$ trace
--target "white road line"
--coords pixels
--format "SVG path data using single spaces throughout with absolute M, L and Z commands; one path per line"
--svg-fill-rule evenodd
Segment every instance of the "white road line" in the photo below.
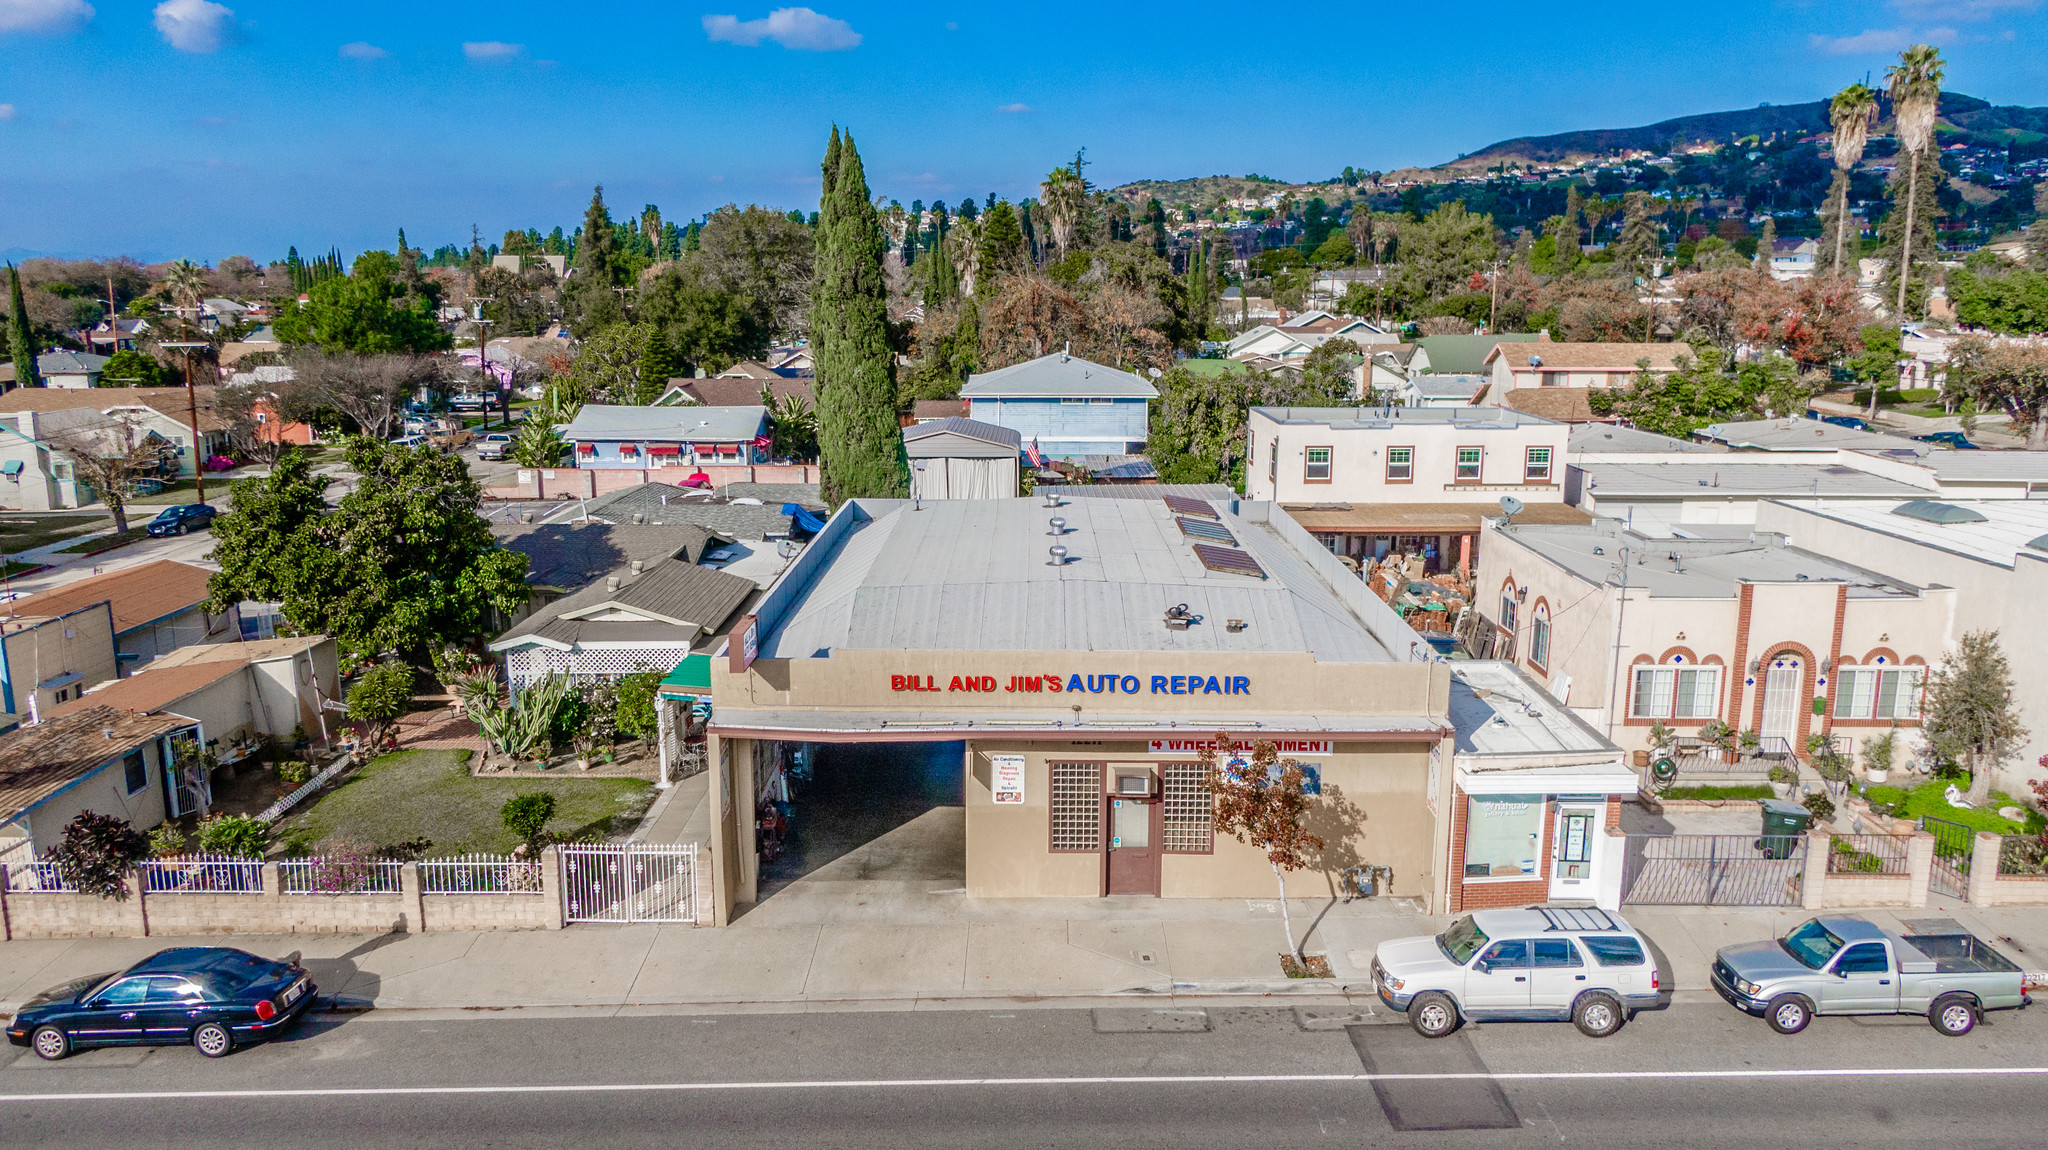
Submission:
M 772 1091 L 1002 1087 L 1345 1083 L 1478 1080 L 1502 1082 L 1531 1081 L 1847 1079 L 1860 1078 L 1983 1078 L 2048 1076 L 2048 1067 L 1954 1067 L 1946 1068 L 1828 1068 L 1709 1070 L 1536 1071 L 1499 1073 L 1198 1075 L 829 1080 L 749 1082 L 653 1083 L 295 1088 L 170 1091 L 103 1091 L 0 1095 L 0 1104 L 99 1101 L 146 1101 L 358 1097 L 616 1093 L 688 1093 L 730 1091 Z

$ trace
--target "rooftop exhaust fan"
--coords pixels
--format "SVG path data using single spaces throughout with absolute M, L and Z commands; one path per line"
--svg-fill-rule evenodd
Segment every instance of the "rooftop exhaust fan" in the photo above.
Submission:
M 1048 565 L 1062 568 L 1068 561 L 1068 549 L 1061 545 L 1053 545 L 1047 550 L 1050 557 Z
M 1185 631 L 1191 624 L 1200 622 L 1202 616 L 1191 613 L 1187 604 L 1183 603 L 1167 609 L 1164 616 L 1164 622 L 1169 629 Z
M 1054 516 L 1049 519 L 1050 535 L 1061 536 L 1067 533 L 1067 522 L 1064 517 Z

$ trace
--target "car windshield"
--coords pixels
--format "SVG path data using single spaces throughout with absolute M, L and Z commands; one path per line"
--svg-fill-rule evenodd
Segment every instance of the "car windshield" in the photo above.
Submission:
M 1810 969 L 1820 970 L 1843 944 L 1843 940 L 1831 933 L 1815 919 L 1802 925 L 1780 941 L 1780 945 L 1794 958 Z
M 1456 921 L 1435 940 L 1441 951 L 1450 961 L 1462 965 L 1471 959 L 1489 940 L 1489 936 L 1477 926 L 1470 915 Z

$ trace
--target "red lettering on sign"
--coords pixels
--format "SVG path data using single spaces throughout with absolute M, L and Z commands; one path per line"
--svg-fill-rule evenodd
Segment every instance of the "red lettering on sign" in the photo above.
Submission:
M 1052 673 L 1045 676 L 1046 687 L 1048 691 L 1055 692 L 1059 692 L 1063 690 L 1063 681 L 1061 677 L 1058 673 Z
M 891 691 L 900 691 L 906 690 L 906 680 L 905 676 L 899 675 L 891 675 Z

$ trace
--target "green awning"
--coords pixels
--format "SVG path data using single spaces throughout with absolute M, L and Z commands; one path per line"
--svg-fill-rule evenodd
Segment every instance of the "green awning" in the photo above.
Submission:
M 708 696 L 711 688 L 711 655 L 698 653 L 686 656 L 659 685 L 659 694 L 669 698 Z

